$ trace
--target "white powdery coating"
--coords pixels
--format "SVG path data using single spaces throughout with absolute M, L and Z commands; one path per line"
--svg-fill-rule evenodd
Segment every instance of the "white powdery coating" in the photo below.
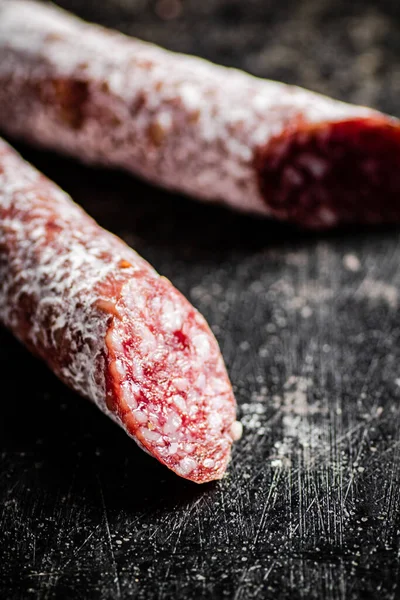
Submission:
M 119 261 L 128 259 L 133 266 L 129 269 L 131 274 L 145 265 L 148 270 L 153 271 L 136 253 L 112 235 L 100 229 L 68 196 L 20 158 L 6 143 L 0 140 L 0 241 L 0 321 L 51 364 L 58 375 L 74 390 L 96 402 L 103 411 L 110 415 L 105 403 L 105 390 L 104 371 L 101 367 L 105 350 L 105 336 L 110 315 L 96 308 L 96 303 L 104 298 L 104 294 L 96 291 L 96 286 L 112 275 L 116 283 L 122 270 L 118 268 Z M 63 347 L 68 348 L 64 366 L 54 366 L 51 362 Z M 29 322 L 22 325 L 28 315 L 23 306 L 29 302 Z
M 0 1 L 0 125 L 8 132 L 74 155 L 85 161 L 120 166 L 161 185 L 188 193 L 202 199 L 222 201 L 237 208 L 267 214 L 269 210 L 260 194 L 254 162 L 256 148 L 265 144 L 300 115 L 305 122 L 316 123 L 378 114 L 368 109 L 350 105 L 292 86 L 259 79 L 237 70 L 221 67 L 198 58 L 172 53 L 147 43 L 85 23 L 60 10 L 27 0 Z M 312 168 L 318 177 L 325 166 L 313 159 Z M 286 176 L 293 179 L 294 173 L 287 172 Z M 75 90 L 74 83 L 83 86 Z

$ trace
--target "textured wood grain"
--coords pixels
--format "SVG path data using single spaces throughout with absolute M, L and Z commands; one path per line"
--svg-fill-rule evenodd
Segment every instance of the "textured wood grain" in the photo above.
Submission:
M 400 409 L 399 230 L 346 230 L 323 236 L 299 234 L 293 229 L 198 204 L 152 189 L 126 176 L 92 170 L 20 147 L 25 156 L 77 198 L 100 223 L 123 237 L 178 286 L 206 316 L 220 342 L 235 388 L 246 433 L 235 449 L 227 479 L 201 489 L 175 477 L 134 447 L 130 440 L 91 405 L 68 391 L 6 333 L 0 332 L 3 381 L 0 432 L 0 598 L 20 600 L 137 598 L 141 600 L 179 598 L 355 600 L 359 598 L 393 600 L 399 597 Z M 285 77 L 291 47 L 311 58 L 293 77 L 306 86 L 314 76 L 317 89 L 339 94 L 350 100 L 362 100 L 368 88 L 378 90 L 374 105 L 396 113 L 394 93 L 396 65 L 394 39 L 398 27 L 391 4 L 307 2 L 291 14 L 276 3 L 248 2 L 248 14 L 239 2 L 187 2 L 180 18 L 164 23 L 154 14 L 155 3 L 114 1 L 97 6 L 99 20 L 115 25 L 176 47 L 219 57 L 220 48 L 239 38 L 232 13 L 240 11 L 243 31 L 250 31 L 241 58 L 235 52 L 220 59 L 243 66 L 254 65 L 260 74 Z M 298 19 L 300 36 L 307 23 L 313 52 L 289 35 Z M 363 53 L 377 61 L 382 67 L 362 75 L 357 64 Z M 214 14 L 216 25 L 209 25 L 207 52 L 201 34 Z M 80 13 L 89 18 L 96 3 L 88 3 Z M 282 34 L 279 42 L 264 25 L 271 21 L 271 27 Z M 70 0 L 62 5 L 78 9 L 82 3 Z M 356 56 L 356 65 L 349 76 L 350 62 Z M 363 39 L 364 51 L 353 40 Z

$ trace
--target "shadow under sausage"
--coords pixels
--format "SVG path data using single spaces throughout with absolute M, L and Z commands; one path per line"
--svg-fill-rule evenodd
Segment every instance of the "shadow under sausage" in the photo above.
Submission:
M 79 505 L 79 496 L 85 505 L 95 506 L 102 502 L 102 493 L 106 496 L 108 509 L 125 510 L 130 514 L 151 513 L 171 510 L 178 503 L 182 506 L 214 488 L 213 484 L 200 486 L 179 478 L 137 447 L 134 441 L 97 409 L 92 403 L 69 390 L 39 361 L 32 356 L 4 329 L 0 329 L 0 357 L 2 364 L 4 389 L 8 390 L 2 403 L 2 417 L 0 421 L 0 452 L 3 462 L 2 472 L 8 476 L 0 481 L 0 496 L 6 497 L 15 485 L 26 485 L 25 495 L 40 495 L 42 503 L 53 504 L 57 499 L 69 496 L 72 487 L 77 497 L 74 502 Z
M 49 152 L 32 148 L 24 144 L 16 144 L 17 149 L 24 157 L 71 195 L 97 222 L 123 239 L 146 258 L 162 263 L 168 259 L 174 260 L 178 259 L 193 263 L 211 260 L 215 263 L 221 263 L 233 257 L 265 251 L 269 249 L 313 245 L 317 240 L 357 239 L 366 235 L 373 237 L 381 235 L 382 231 L 395 229 L 397 225 L 389 226 L 349 226 L 323 232 L 302 230 L 293 225 L 235 211 L 218 204 L 195 201 L 181 195 L 163 190 L 126 173 L 118 171 L 88 167 L 68 158 Z

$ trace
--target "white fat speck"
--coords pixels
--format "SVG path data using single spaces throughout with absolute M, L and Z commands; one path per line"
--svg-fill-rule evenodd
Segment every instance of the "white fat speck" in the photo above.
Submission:
M 219 413 L 211 412 L 208 416 L 208 423 L 210 427 L 211 430 L 214 431 L 221 429 L 223 419 L 221 415 Z
M 189 416 L 193 417 L 198 413 L 199 407 L 197 404 L 192 404 L 189 409 Z
M 193 459 L 189 457 L 185 457 L 180 461 L 178 466 L 176 468 L 177 471 L 180 475 L 185 476 L 189 475 L 194 470 L 198 467 L 197 462 Z
M 151 306 L 154 311 L 157 312 L 160 310 L 161 306 L 161 298 L 158 296 L 156 296 L 151 302 Z
M 44 237 L 45 233 L 45 230 L 43 226 L 37 226 L 34 231 L 32 231 L 31 235 L 32 239 L 36 240 Z
M 219 393 L 226 392 L 228 391 L 228 387 L 225 380 L 222 378 L 212 378 L 211 382 L 210 383 L 212 389 L 214 393 Z
M 139 293 L 138 293 L 136 289 L 132 294 L 130 307 L 133 309 L 142 310 L 144 310 L 146 305 L 146 299 L 144 295 Z M 125 297 L 125 301 L 127 301 L 127 297 Z
M 145 440 L 154 442 L 161 445 L 164 443 L 161 435 L 157 432 L 147 428 L 148 427 L 141 427 L 140 430 L 141 435 L 143 436 Z
M 118 333 L 116 330 L 113 330 L 111 334 L 111 339 L 113 348 L 118 352 L 122 353 L 123 351 L 123 345 Z
M 143 368 L 140 359 L 136 357 L 132 357 L 131 363 L 131 367 L 133 376 L 136 381 L 142 381 L 143 379 Z
M 186 390 L 188 386 L 188 382 L 186 379 L 180 378 L 175 378 L 173 382 L 177 390 L 182 391 Z
M 208 469 L 209 469 L 213 468 L 215 464 L 214 460 L 210 459 L 205 459 L 203 462 L 203 466 Z
M 117 371 L 122 377 L 126 376 L 126 368 L 122 361 L 119 359 L 118 358 L 115 362 L 115 367 Z
M 203 391 L 207 383 L 207 381 L 204 373 L 200 373 L 195 383 L 195 386 L 201 390 L 202 391 Z
M 128 285 L 126 290 L 124 294 L 124 302 L 126 306 L 134 312 L 138 310 L 142 310 L 145 306 L 145 299 L 144 295 L 140 293 L 137 289 L 134 288 L 130 282 Z
M 165 435 L 171 435 L 175 434 L 182 424 L 182 421 L 180 417 L 177 413 L 171 412 L 168 415 L 166 422 L 164 425 L 163 430 Z
M 209 357 L 210 349 L 210 345 L 208 337 L 204 334 L 201 333 L 194 336 L 192 340 L 192 343 L 195 348 L 198 355 L 201 359 L 205 360 Z
M 139 408 L 139 409 L 134 410 L 133 414 L 137 422 L 142 424 L 148 422 L 148 415 L 145 413 L 141 411 L 143 410 Z
M 165 457 L 165 458 L 170 456 L 170 452 L 168 447 L 166 446 L 157 446 L 157 452 L 158 452 L 160 456 Z
M 213 412 L 217 412 L 224 406 L 225 402 L 225 398 L 222 396 L 215 396 L 210 399 L 210 410 Z
M 178 450 L 179 446 L 177 442 L 173 442 L 169 445 L 168 450 L 169 455 L 175 455 Z
M 157 347 L 157 339 L 144 324 L 140 329 L 139 335 L 141 340 L 140 345 L 141 351 L 143 356 L 150 355 Z
M 183 315 L 181 311 L 169 300 L 164 300 L 162 303 L 162 307 L 161 320 L 163 327 L 168 331 L 174 331 L 178 330 L 182 327 L 183 321 Z
M 187 410 L 187 406 L 185 401 L 182 396 L 178 395 L 174 395 L 171 397 L 171 401 L 183 412 L 185 412 Z
M 135 391 L 138 392 L 138 387 L 128 381 L 124 381 L 122 385 L 122 395 L 128 407 L 134 412 L 137 408 L 137 401 L 135 395 Z M 147 422 L 147 417 L 146 420 Z

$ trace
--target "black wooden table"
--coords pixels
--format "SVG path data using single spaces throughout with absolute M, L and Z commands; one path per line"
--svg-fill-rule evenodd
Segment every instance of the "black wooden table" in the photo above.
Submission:
M 170 195 L 121 174 L 92 170 L 63 159 L 18 146 L 26 157 L 70 192 L 100 223 L 123 237 L 181 289 L 207 318 L 219 340 L 233 382 L 244 426 L 244 438 L 236 445 L 227 477 L 222 482 L 199 487 L 179 479 L 140 451 L 128 437 L 88 402 L 70 392 L 6 332 L 0 331 L 1 385 L 0 454 L 0 598 L 4 600 L 99 599 L 122 598 L 153 599 L 326 599 L 399 599 L 400 531 L 399 505 L 400 497 L 400 253 L 398 229 L 355 229 L 326 234 L 310 234 Z M 242 0 L 101 0 L 65 0 L 61 4 L 83 15 L 177 50 L 192 52 L 263 75 L 297 83 L 352 101 L 367 103 L 400 116 L 399 15 L 396 1 L 378 2 L 335 0 L 288 1 Z

